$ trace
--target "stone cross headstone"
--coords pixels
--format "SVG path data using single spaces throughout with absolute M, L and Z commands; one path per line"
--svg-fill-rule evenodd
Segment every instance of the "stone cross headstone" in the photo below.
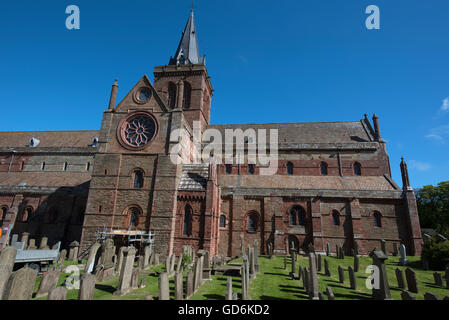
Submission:
M 402 300 L 416 300 L 416 298 L 408 291 L 404 290 L 401 292 L 401 296 Z
M 39 288 L 37 292 L 36 297 L 42 297 L 48 295 L 51 290 L 56 287 L 59 279 L 60 274 L 60 270 L 49 270 L 44 274 L 40 283 Z
M 56 287 L 51 290 L 50 291 L 48 295 L 48 300 L 66 300 L 67 290 L 65 287 Z
M 434 277 L 434 281 L 436 286 L 444 287 L 443 286 L 443 280 L 442 276 L 439 272 L 435 272 L 433 275 Z
M 424 295 L 424 300 L 441 300 L 437 295 L 430 292 L 426 292 Z
M 407 283 L 408 291 L 412 292 L 413 293 L 418 293 L 418 286 L 417 284 L 416 273 L 409 267 L 405 269 L 405 274 Z
M 7 285 L 5 290 L 4 297 L 5 300 L 31 300 L 32 296 L 35 286 L 37 275 L 36 271 L 28 267 L 24 267 L 13 273 L 10 277 Z
M 183 276 L 182 272 L 176 272 L 175 275 L 175 300 L 183 300 Z
M 349 279 L 350 283 L 350 288 L 354 290 L 358 289 L 357 288 L 355 273 L 353 268 L 351 267 L 353 266 L 348 266 Z
M 9 246 L 5 248 L 0 252 L 0 300 L 2 300 L 4 295 L 4 292 L 8 283 L 8 281 L 12 272 L 17 252 L 17 248 L 10 246 Z
M 405 285 L 404 281 L 403 274 L 402 270 L 398 268 L 396 268 L 395 271 L 396 277 L 398 284 L 398 288 L 403 289 L 405 289 Z
M 166 272 L 162 273 L 161 273 L 159 277 L 159 284 L 158 282 L 159 288 L 159 300 L 169 300 L 170 298 L 169 284 L 169 280 L 168 273 Z
M 406 248 L 404 244 L 401 244 L 400 247 L 400 256 L 401 256 L 399 261 L 399 265 L 404 266 L 408 264 L 408 261 L 406 257 Z
M 84 273 L 81 277 L 79 294 L 78 296 L 78 300 L 93 300 L 94 295 L 95 283 L 96 279 L 95 275 L 88 273 Z
M 372 251 L 370 255 L 373 261 L 373 265 L 378 266 L 379 276 L 379 285 L 377 288 L 374 284 L 372 291 L 372 295 L 375 300 L 390 300 L 391 298 L 385 262 L 388 258 L 383 251 Z
M 325 275 L 330 277 L 331 275 L 329 267 L 329 265 L 328 261 L 325 257 L 324 261 Z
M 133 274 L 135 255 L 137 250 L 131 246 L 124 249 L 121 264 L 120 270 L 119 281 L 117 289 L 114 293 L 114 295 L 122 295 L 127 294 L 131 289 L 132 291 L 131 282 Z
M 335 298 L 332 290 L 331 287 L 327 287 L 326 289 L 326 293 L 328 297 L 328 300 L 335 300 Z
M 315 255 L 313 252 L 309 252 L 309 263 L 310 273 L 309 278 L 310 276 L 309 289 L 309 296 L 310 300 L 319 300 L 318 280 L 316 266 L 316 260 Z
M 344 271 L 342 267 L 342 266 L 339 265 L 338 268 L 339 281 L 340 283 L 344 283 Z
M 228 277 L 227 279 L 226 292 L 226 300 L 232 300 L 232 293 L 233 295 L 232 288 L 232 277 Z

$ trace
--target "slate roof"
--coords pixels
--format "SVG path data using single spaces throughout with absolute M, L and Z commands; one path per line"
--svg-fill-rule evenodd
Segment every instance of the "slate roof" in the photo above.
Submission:
M 209 164 L 184 164 L 181 179 L 179 185 L 178 190 L 189 191 L 205 191 L 207 187 L 207 180 L 209 177 Z
M 345 143 L 372 142 L 374 139 L 370 129 L 366 124 L 364 119 L 359 121 L 341 122 L 318 122 L 296 123 L 276 123 L 254 124 L 237 124 L 215 125 L 209 125 L 208 128 L 212 129 L 216 129 L 220 131 L 224 138 L 225 129 L 230 129 L 234 130 L 239 128 L 244 131 L 251 128 L 255 129 L 257 134 L 257 129 L 267 129 L 267 137 L 270 129 L 278 129 L 279 143 Z
M 268 176 L 252 175 L 220 175 L 218 180 L 221 187 L 232 187 L 259 188 L 299 189 L 322 190 L 360 190 L 383 191 L 396 190 L 394 186 L 383 176 L 349 176 L 345 177 L 335 176 L 301 176 L 279 175 Z
M 89 147 L 93 142 L 94 137 L 99 137 L 99 130 L 86 130 L 84 131 L 28 131 L 6 132 L 0 132 L 0 147 L 28 147 L 30 139 L 34 137 L 40 141 L 37 147 L 41 148 L 52 147 Z

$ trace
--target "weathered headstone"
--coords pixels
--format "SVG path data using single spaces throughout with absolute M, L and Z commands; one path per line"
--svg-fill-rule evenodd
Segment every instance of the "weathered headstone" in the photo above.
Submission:
M 325 275 L 330 277 L 331 275 L 329 267 L 329 265 L 328 261 L 325 257 L 324 261 Z
M 48 294 L 52 289 L 56 287 L 59 279 L 60 274 L 60 270 L 49 270 L 44 274 L 40 283 L 39 288 L 37 292 L 36 297 L 42 297 L 48 295 Z
M 130 286 L 132 290 L 137 289 L 138 287 L 138 283 L 140 272 L 140 268 L 133 268 L 131 277 L 131 281 Z
M 358 289 L 357 288 L 355 273 L 353 268 L 351 267 L 353 266 L 348 266 L 348 271 L 350 284 L 350 288 L 354 290 Z
M 438 286 L 443 287 L 443 279 L 441 273 L 437 272 L 435 272 L 433 273 L 435 285 Z
M 301 280 L 303 273 L 303 269 L 301 265 L 300 265 L 298 269 L 298 275 L 297 280 Z
M 147 269 L 149 267 L 150 263 L 150 256 L 151 250 L 150 245 L 146 245 L 148 246 L 145 246 L 144 253 L 143 265 L 143 269 Z
M 404 289 L 401 293 L 401 296 L 402 300 L 416 300 L 416 299 L 409 291 L 405 290 Z
M 114 293 L 114 295 L 123 295 L 128 293 L 132 289 L 131 284 L 133 274 L 135 254 L 136 254 L 136 249 L 131 246 L 123 250 L 123 257 L 121 263 L 119 281 L 117 289 Z
M 68 260 L 73 261 L 77 260 L 78 258 L 79 246 L 79 242 L 75 241 L 74 241 L 70 243 L 69 248 L 69 253 Z
M 181 271 L 182 261 L 182 255 L 183 254 L 179 255 L 178 260 L 176 266 L 176 272 L 180 272 Z
M 96 279 L 94 275 L 89 273 L 84 273 L 81 277 L 79 294 L 78 297 L 79 300 L 93 300 L 94 295 L 95 283 Z
M 357 241 L 354 241 L 354 255 L 359 255 L 359 247 Z
M 170 275 L 174 275 L 175 269 L 176 257 L 173 253 L 170 258 L 171 259 L 170 262 Z
M 167 256 L 165 260 L 165 271 L 168 273 L 170 273 L 171 268 L 170 265 L 171 260 L 170 256 Z
M 101 246 L 101 244 L 97 242 L 97 243 L 94 244 L 89 251 L 89 253 L 87 261 L 84 272 L 87 273 L 91 273 L 94 271 L 100 257 L 100 256 L 98 253 L 98 251 Z
M 255 273 L 258 273 L 259 271 L 259 263 L 258 258 L 259 252 L 258 239 L 254 240 L 254 248 L 253 246 L 254 254 L 254 259 Z
M 5 300 L 30 300 L 32 297 L 32 293 L 33 293 L 37 276 L 37 272 L 30 268 L 25 267 L 20 269 L 12 274 L 9 279 L 8 283 L 5 290 L 4 297 Z
M 68 250 L 64 249 L 60 251 L 58 259 L 58 265 L 60 266 L 64 266 L 65 261 L 67 253 L 67 251 Z
M 240 255 L 243 256 L 245 254 L 244 249 L 245 248 L 244 243 L 244 237 L 241 233 L 240 237 L 241 241 L 240 252 L 241 250 Z
M 21 242 L 24 243 L 24 248 L 22 249 L 27 250 L 28 244 L 29 233 L 25 232 L 23 234 L 22 232 L 21 238 Z
M 399 289 L 405 289 L 405 285 L 404 281 L 403 274 L 402 270 L 398 268 L 396 268 L 395 271 L 397 281 Z
M 295 273 L 296 271 L 296 263 L 294 255 L 294 252 L 292 252 L 291 255 L 291 268 L 290 277 L 291 275 L 292 279 L 295 279 L 296 277 Z
M 123 259 L 124 253 L 123 255 L 124 250 L 128 247 L 123 246 L 121 247 L 120 247 L 117 260 L 116 269 L 116 273 L 119 274 L 121 273 L 121 269 L 123 261 Z
M 328 297 L 328 300 L 335 300 L 335 299 L 332 289 L 329 287 L 326 288 L 326 293 Z
M 400 247 L 400 256 L 401 256 L 399 261 L 399 265 L 404 266 L 408 264 L 408 261 L 406 257 L 406 248 L 404 244 L 401 244 Z
M 37 248 L 36 244 L 36 240 L 34 239 L 29 239 L 29 244 L 27 248 L 27 250 L 36 250 Z
M 56 287 L 51 290 L 50 291 L 48 295 L 48 300 L 66 300 L 67 290 L 65 287 Z
M 375 300 L 390 300 L 391 298 L 390 291 L 385 263 L 388 258 L 383 251 L 371 251 L 370 255 L 373 261 L 372 264 L 378 267 L 379 284 L 378 286 L 374 285 L 372 289 L 372 295 Z
M 168 273 L 166 272 L 159 274 L 159 284 L 158 282 L 159 288 L 159 300 L 169 300 L 170 298 L 169 284 L 169 280 Z
M 338 268 L 339 281 L 340 283 L 344 283 L 344 271 L 342 267 L 342 266 L 339 265 Z
M 154 256 L 154 265 L 157 266 L 160 264 L 160 257 L 158 253 L 155 253 Z
M 39 249 L 42 250 L 48 250 L 50 249 L 47 243 L 48 242 L 48 238 L 46 237 L 42 237 L 40 243 Z
M 441 300 L 437 295 L 430 292 L 426 292 L 424 295 L 424 300 Z
M 406 278 L 408 290 L 409 291 L 413 293 L 418 293 L 418 287 L 417 283 L 416 274 L 411 268 L 406 268 L 405 271 Z
M 0 252 L 0 301 L 1 299 L 2 301 L 4 292 L 13 269 L 14 264 L 17 252 L 17 248 L 10 246 L 9 246 L 5 248 Z
M 326 245 L 326 256 L 330 256 L 330 245 L 328 242 Z
M 315 255 L 313 252 L 309 252 L 309 263 L 310 273 L 309 278 L 310 276 L 309 283 L 309 298 L 312 300 L 319 300 L 318 280 L 316 266 L 316 260 Z
M 194 290 L 194 272 L 190 271 L 187 273 L 187 277 L 186 294 L 186 299 L 187 299 L 193 294 Z
M 320 272 L 321 272 L 322 266 L 322 256 L 321 254 L 317 254 L 317 271 Z
M 175 275 L 175 300 L 183 300 L 183 276 L 182 272 L 176 272 Z

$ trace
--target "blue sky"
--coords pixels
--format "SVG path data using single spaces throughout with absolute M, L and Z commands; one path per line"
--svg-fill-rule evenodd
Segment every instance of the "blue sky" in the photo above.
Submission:
M 399 162 L 402 155 L 407 159 L 412 186 L 417 187 L 449 179 L 449 0 L 422 1 L 388 0 L 309 0 L 305 1 L 281 0 L 275 2 L 262 0 L 196 0 L 195 16 L 201 54 L 206 54 L 206 63 L 215 91 L 212 103 L 211 121 L 216 124 L 235 123 L 338 121 L 360 120 L 365 112 L 371 117 L 374 112 L 379 116 L 381 133 L 387 143 L 394 179 L 400 184 Z M 119 79 L 119 100 L 126 94 L 144 73 L 152 79 L 153 66 L 168 64 L 170 56 L 174 54 L 191 6 L 191 1 L 116 0 L 112 1 L 58 0 L 26 1 L 0 1 L 0 83 L 1 131 L 98 129 L 107 104 L 114 77 Z M 65 29 L 65 8 L 70 4 L 78 5 L 81 12 L 81 30 Z M 365 26 L 365 8 L 372 3 L 380 8 L 380 30 L 367 30 Z

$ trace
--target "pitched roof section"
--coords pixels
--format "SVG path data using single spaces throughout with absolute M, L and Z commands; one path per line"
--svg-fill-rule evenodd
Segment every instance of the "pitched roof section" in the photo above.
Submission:
M 205 191 L 207 186 L 207 181 L 209 177 L 209 164 L 183 164 L 183 170 L 178 190 L 189 191 Z
M 181 39 L 174 57 L 170 58 L 169 65 L 177 65 L 200 64 L 205 64 L 205 58 L 200 56 L 198 46 L 198 40 L 196 34 L 196 27 L 195 29 L 193 10 L 192 10 L 182 35 Z
M 92 145 L 94 137 L 99 137 L 99 131 L 95 130 L 87 130 L 85 131 L 42 131 L 8 132 L 0 132 L 0 147 L 28 147 L 31 139 L 34 138 L 39 140 L 39 144 L 35 147 L 43 148 L 50 147 L 87 147 Z
M 241 129 L 244 131 L 251 128 L 256 130 L 256 136 L 258 129 L 266 129 L 268 135 L 270 129 L 278 129 L 278 133 L 279 143 L 347 143 L 372 142 L 373 140 L 369 133 L 365 128 L 361 121 L 353 121 L 349 122 L 321 122 L 299 123 L 277 123 L 255 124 L 243 124 L 221 125 L 209 125 L 208 129 L 218 129 L 224 137 L 225 129 Z

